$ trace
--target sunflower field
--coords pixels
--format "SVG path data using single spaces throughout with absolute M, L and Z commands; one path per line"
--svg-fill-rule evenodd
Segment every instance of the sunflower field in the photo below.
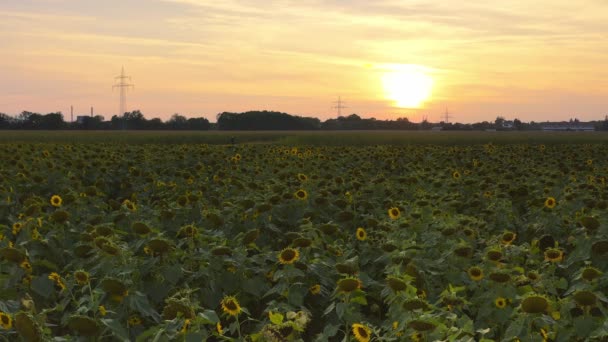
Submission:
M 608 232 L 607 149 L 605 144 L 476 144 L 452 146 L 431 144 L 336 146 L 266 144 L 212 145 L 194 143 L 160 144 L 29 142 L 7 142 L 0 145 L 0 341 L 527 341 L 608 341 Z

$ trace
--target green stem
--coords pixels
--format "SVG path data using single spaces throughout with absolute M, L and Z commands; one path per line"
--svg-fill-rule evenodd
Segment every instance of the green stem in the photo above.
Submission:
M 237 329 L 239 340 L 243 340 L 242 339 L 240 328 L 240 324 L 238 314 L 236 317 L 237 327 Z

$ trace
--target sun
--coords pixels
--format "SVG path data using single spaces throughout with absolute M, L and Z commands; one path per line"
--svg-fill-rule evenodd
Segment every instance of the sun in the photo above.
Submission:
M 393 101 L 396 107 L 405 108 L 420 108 L 426 100 L 430 98 L 433 86 L 433 79 L 430 75 L 426 73 L 424 68 L 416 65 L 401 65 L 397 67 L 393 67 L 384 73 L 382 77 L 382 83 L 385 93 L 385 97 Z

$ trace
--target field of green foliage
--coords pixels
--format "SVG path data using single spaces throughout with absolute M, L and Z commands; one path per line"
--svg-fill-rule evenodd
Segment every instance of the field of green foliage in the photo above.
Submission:
M 232 133 L 90 133 L 11 133 L 0 137 L 0 341 L 467 341 L 606 341 L 608 337 L 608 195 L 608 145 L 603 135 L 467 133 L 289 133 L 235 133 L 236 146 L 228 144 Z

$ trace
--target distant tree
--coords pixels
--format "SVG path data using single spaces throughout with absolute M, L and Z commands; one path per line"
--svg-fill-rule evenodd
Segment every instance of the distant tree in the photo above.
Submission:
M 183 130 L 188 128 L 188 119 L 185 117 L 175 112 L 168 122 L 168 125 L 170 129 L 179 130 Z
M 199 117 L 201 118 L 189 118 L 187 121 L 187 125 L 188 129 L 193 130 L 208 130 L 210 129 L 210 125 L 209 121 L 205 118 Z
M 60 112 L 55 113 L 50 113 L 45 115 L 41 117 L 37 129 L 54 130 L 62 129 L 66 126 L 63 118 L 63 114 Z
M 524 126 L 522 122 L 518 119 L 516 119 L 518 118 L 514 119 L 513 124 L 515 129 L 518 130 L 523 130 Z
M 13 118 L 8 115 L 4 113 L 0 113 L 0 129 L 7 129 L 11 128 L 11 123 L 12 125 Z
M 494 123 L 496 129 L 500 129 L 502 128 L 505 121 L 505 118 L 501 116 L 497 116 Z

